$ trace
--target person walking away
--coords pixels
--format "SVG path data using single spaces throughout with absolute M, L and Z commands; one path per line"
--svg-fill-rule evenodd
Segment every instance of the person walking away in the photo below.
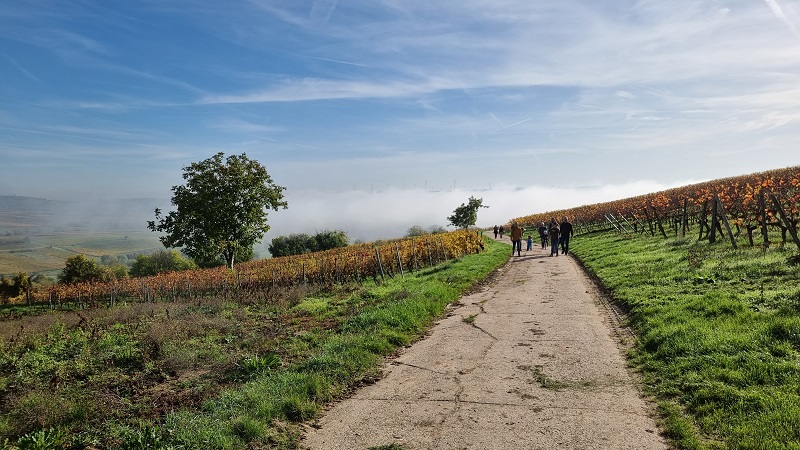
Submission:
M 527 246 L 526 251 L 531 251 L 532 249 L 533 240 L 529 233 L 529 235 L 527 237 Z
M 560 242 L 562 254 L 568 254 L 569 250 L 569 241 L 573 234 L 573 228 L 572 224 L 568 221 L 567 217 L 563 217 L 560 226 Z
M 498 238 L 498 234 L 499 230 L 497 225 L 495 225 L 493 229 L 494 234 L 494 238 L 496 239 Z
M 510 237 L 512 242 L 512 257 L 515 250 L 519 256 L 521 256 L 521 250 L 522 228 L 516 223 L 518 222 L 513 222 L 512 224 Z
M 548 232 L 551 243 L 551 251 L 550 256 L 559 256 L 559 238 L 560 232 L 559 225 L 555 218 L 552 218 Z
M 541 223 L 538 229 L 539 234 L 541 241 L 541 248 L 543 249 L 545 248 L 547 244 L 548 234 L 548 229 L 544 222 L 541 222 Z
M 499 228 L 499 235 L 501 239 L 503 238 L 505 229 L 503 228 L 505 227 L 501 225 Z

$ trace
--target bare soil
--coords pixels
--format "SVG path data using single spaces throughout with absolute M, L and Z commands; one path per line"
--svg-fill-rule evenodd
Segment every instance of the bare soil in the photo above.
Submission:
M 464 298 L 424 338 L 386 365 L 384 378 L 355 392 L 352 397 L 332 406 L 306 434 L 303 444 L 306 449 L 341 449 L 351 450 L 393 445 L 407 450 L 428 449 L 669 449 L 657 428 L 652 405 L 642 398 L 638 377 L 627 368 L 624 353 L 633 336 L 620 324 L 619 315 L 608 306 L 572 256 L 549 257 L 549 249 L 535 248 L 511 259 L 490 282 Z M 578 238 L 571 245 L 581 245 Z

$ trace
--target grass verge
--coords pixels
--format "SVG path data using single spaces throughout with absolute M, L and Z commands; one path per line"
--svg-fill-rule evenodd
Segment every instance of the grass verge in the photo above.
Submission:
M 734 249 L 722 243 L 712 244 L 686 239 L 666 239 L 645 237 L 627 238 L 610 233 L 581 236 L 573 244 L 573 252 L 629 312 L 629 321 L 639 338 L 631 354 L 631 362 L 643 373 L 644 381 L 662 409 L 665 432 L 681 449 L 800 449 L 800 289 L 800 267 L 787 264 L 790 252 L 784 250 Z
M 487 240 L 486 251 L 378 284 L 335 286 L 323 291 L 288 295 L 277 301 L 261 303 L 252 299 L 207 299 L 187 304 L 139 304 L 54 316 L 28 317 L 23 322 L 0 322 L 0 438 L 6 438 L 5 447 L 38 448 L 157 448 L 190 449 L 298 448 L 303 422 L 312 419 L 324 404 L 343 396 L 362 383 L 369 383 L 379 377 L 383 358 L 418 338 L 450 304 L 507 261 L 507 245 Z

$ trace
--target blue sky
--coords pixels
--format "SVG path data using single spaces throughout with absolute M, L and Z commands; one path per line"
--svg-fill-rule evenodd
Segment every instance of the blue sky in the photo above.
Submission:
M 152 197 L 169 198 L 171 186 L 181 183 L 181 168 L 219 152 L 243 153 L 263 163 L 277 184 L 287 187 L 288 210 L 271 214 L 278 229 L 360 227 L 365 220 L 391 234 L 413 225 L 446 224 L 445 217 L 470 195 L 482 196 L 490 207 L 478 216 L 485 226 L 524 214 L 613 199 L 691 182 L 797 165 L 800 127 L 800 0 L 670 0 L 616 1 L 462 0 L 238 1 L 172 0 L 117 2 L 94 0 L 5 1 L 0 13 L 0 193 L 55 199 Z

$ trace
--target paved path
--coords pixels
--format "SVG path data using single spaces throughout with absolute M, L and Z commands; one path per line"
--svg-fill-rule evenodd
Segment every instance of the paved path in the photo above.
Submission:
M 628 449 L 668 449 L 649 413 L 651 407 L 641 399 L 635 380 L 627 370 L 620 343 L 624 336 L 620 333 L 609 310 L 599 301 L 590 282 L 571 256 L 549 257 L 549 250 L 535 249 L 512 259 L 483 291 L 461 298 L 461 306 L 455 308 L 433 328 L 429 336 L 409 348 L 385 369 L 386 376 L 375 384 L 358 390 L 353 397 L 334 406 L 319 420 L 317 429 L 309 429 L 303 445 L 307 448 L 354 450 L 395 443 L 406 449 Z

